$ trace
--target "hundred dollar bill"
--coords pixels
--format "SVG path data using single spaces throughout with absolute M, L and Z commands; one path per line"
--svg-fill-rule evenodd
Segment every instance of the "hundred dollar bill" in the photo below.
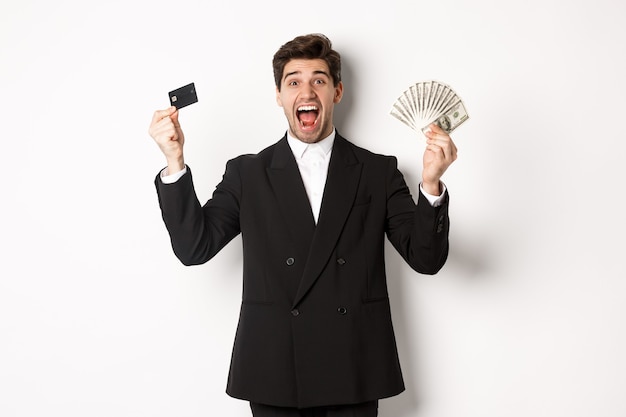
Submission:
M 456 128 L 469 118 L 469 117 L 462 101 L 459 100 L 449 108 L 442 114 L 422 128 L 422 132 L 424 132 L 429 128 L 430 124 L 436 124 L 448 133 L 452 132 Z

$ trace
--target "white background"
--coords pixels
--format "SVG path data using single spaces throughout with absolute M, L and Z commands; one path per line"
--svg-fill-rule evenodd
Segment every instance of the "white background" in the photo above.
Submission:
M 287 126 L 276 102 L 270 58 L 279 46 L 301 33 L 324 32 L 344 58 L 345 96 L 335 121 L 340 133 L 372 151 L 396 155 L 414 193 L 420 178 L 423 140 L 387 113 L 395 100 L 413 82 L 435 79 L 450 84 L 465 101 L 471 118 L 453 134 L 460 156 L 444 177 L 451 194 L 451 250 L 448 263 L 435 278 L 415 274 L 389 249 L 387 266 L 394 318 L 407 390 L 398 397 L 381 401 L 380 415 L 403 417 L 620 417 L 626 415 L 626 289 L 624 197 L 626 3 L 620 0 L 430 1 L 339 2 L 223 1 L 50 1 L 20 0 L 0 5 L 0 150 L 2 173 L 0 292 L 0 416 L 250 416 L 249 406 L 224 394 L 241 293 L 241 241 L 237 238 L 212 261 L 199 267 L 184 267 L 174 258 L 161 217 L 152 180 L 165 161 L 146 131 L 155 109 L 168 107 L 167 91 L 195 81 L 200 102 L 180 112 L 187 139 L 186 152 L 202 202 L 210 196 L 230 157 L 256 152 L 280 139 Z

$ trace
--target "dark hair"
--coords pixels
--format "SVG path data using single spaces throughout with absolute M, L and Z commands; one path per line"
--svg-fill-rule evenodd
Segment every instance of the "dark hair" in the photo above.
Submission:
M 273 58 L 273 70 L 276 87 L 280 90 L 283 73 L 285 65 L 293 59 L 323 59 L 327 64 L 335 86 L 339 84 L 341 80 L 341 58 L 339 53 L 332 49 L 331 41 L 324 34 L 309 34 L 297 37 L 281 46 L 275 54 Z

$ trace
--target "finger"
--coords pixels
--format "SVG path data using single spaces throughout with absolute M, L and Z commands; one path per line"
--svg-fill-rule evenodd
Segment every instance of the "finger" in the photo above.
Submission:
M 159 119 L 155 115 L 155 120 L 151 124 L 148 131 L 151 136 L 156 138 L 156 137 L 161 135 L 165 132 L 169 130 L 175 130 L 172 123 L 168 116 L 163 118 Z
M 158 142 L 165 140 L 174 140 L 174 141 L 178 139 L 178 134 L 177 129 L 170 117 L 166 116 L 155 124 L 151 126 L 149 130 L 149 134 Z
M 164 128 L 180 128 L 180 125 L 178 121 L 178 110 L 173 105 L 169 108 L 164 110 L 159 110 L 154 113 L 153 118 L 149 130 L 151 132 L 155 132 L 160 131 Z
M 427 143 L 434 144 L 444 147 L 455 147 L 454 143 L 448 133 L 442 129 L 438 128 L 441 133 L 436 132 L 434 131 L 430 132 L 427 136 Z
M 427 143 L 441 144 L 443 147 L 446 143 L 451 141 L 451 139 L 446 132 L 441 130 L 442 133 L 434 131 L 428 131 L 426 134 L 427 139 Z
M 171 136 L 175 133 L 176 130 L 172 122 L 168 119 L 167 120 L 163 120 L 159 122 L 155 125 L 151 131 L 152 132 L 154 136 L 166 135 Z
M 442 147 L 439 146 L 434 144 L 431 144 L 427 145 L 426 150 L 432 152 L 437 159 L 445 159 L 445 153 Z
M 430 130 L 437 134 L 440 134 L 447 135 L 448 133 L 436 123 L 432 123 L 429 127 L 430 127 Z
M 431 127 L 433 128 L 429 130 L 427 136 L 433 138 L 441 138 L 450 139 L 449 133 L 444 130 L 437 125 L 436 124 L 432 124 Z
M 172 106 L 172 107 L 174 110 L 170 115 L 170 117 L 176 128 L 180 128 L 180 124 L 178 120 L 179 114 L 178 110 L 177 108 Z
M 154 112 L 151 124 L 155 124 L 161 120 L 169 116 L 170 116 L 177 111 L 176 107 L 172 106 L 168 108 L 163 110 L 158 110 Z
M 432 139 L 427 142 L 427 148 L 435 153 L 442 158 L 447 160 L 452 161 L 456 160 L 457 156 L 457 149 L 455 144 L 447 136 L 447 140 L 441 139 Z

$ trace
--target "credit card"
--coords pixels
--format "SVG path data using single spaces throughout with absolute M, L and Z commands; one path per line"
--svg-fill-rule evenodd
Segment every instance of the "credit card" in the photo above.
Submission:
M 198 102 L 198 99 L 194 82 L 169 92 L 169 97 L 171 105 L 177 107 L 175 108 L 180 109 L 194 103 Z

